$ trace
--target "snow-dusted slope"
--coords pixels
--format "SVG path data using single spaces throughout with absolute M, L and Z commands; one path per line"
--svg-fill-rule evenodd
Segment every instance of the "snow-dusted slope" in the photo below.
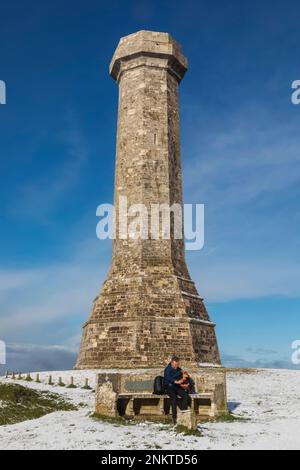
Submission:
M 0 449 L 153 449 L 157 448 L 170 449 L 278 449 L 300 449 L 300 371 L 262 370 L 250 374 L 242 372 L 229 372 L 228 377 L 228 391 L 229 405 L 235 415 L 248 419 L 231 423 L 211 423 L 200 426 L 204 437 L 185 436 L 176 434 L 171 428 L 158 424 L 139 424 L 127 426 L 117 426 L 93 420 L 89 417 L 94 405 L 94 392 L 80 389 L 71 389 L 49 386 L 45 383 L 41 384 L 18 382 L 37 389 L 54 391 L 64 395 L 77 404 L 86 405 L 80 407 L 79 411 L 55 413 L 36 420 L 9 426 L 0 426 Z M 60 376 L 66 384 L 73 375 L 76 384 L 83 385 L 85 378 L 89 378 L 90 384 L 94 385 L 95 372 L 83 372 L 74 371 L 51 373 L 55 382 Z M 42 373 L 40 378 L 47 383 L 48 373 Z M 13 381 L 1 378 L 1 382 L 10 383 Z

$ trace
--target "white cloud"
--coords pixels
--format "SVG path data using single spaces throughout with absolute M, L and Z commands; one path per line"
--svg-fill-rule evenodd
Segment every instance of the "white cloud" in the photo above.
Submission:
M 298 122 L 292 121 L 292 114 L 285 122 L 277 121 L 272 114 L 256 105 L 246 105 L 231 115 L 228 113 L 226 121 L 220 123 L 217 115 L 206 124 L 201 122 L 201 113 L 198 119 L 199 124 L 197 133 L 197 123 L 194 124 L 194 139 L 188 143 L 192 153 L 187 161 L 184 175 L 188 197 L 195 201 L 199 202 L 199 196 L 201 202 L 214 201 L 214 204 L 223 207 L 224 205 L 239 206 L 269 192 L 274 193 L 281 191 L 300 181 L 300 160 L 298 130 Z
M 7 346 L 7 351 L 6 366 L 0 366 L 0 373 L 2 373 L 6 370 L 20 372 L 48 371 L 55 370 L 69 370 L 73 368 L 76 362 L 76 352 L 65 347 L 54 345 L 41 345 L 33 344 L 9 343 Z
M 82 336 L 80 331 L 79 333 L 73 336 L 68 338 L 63 342 L 63 346 L 69 350 L 74 352 L 77 353 L 79 349 Z
M 226 120 L 215 114 L 203 116 L 203 110 L 193 109 L 193 131 L 189 140 L 190 157 L 184 160 L 184 172 L 185 202 L 205 203 L 205 247 L 203 251 L 194 254 L 189 263 L 202 295 L 211 301 L 221 301 L 279 295 L 299 296 L 300 262 L 299 238 L 297 227 L 297 220 L 300 224 L 299 211 L 284 201 L 295 194 L 300 185 L 300 162 L 298 122 L 294 121 L 292 113 L 283 120 L 282 115 L 249 103 L 242 108 L 226 112 Z
M 224 367 L 233 368 L 255 368 L 278 369 L 290 369 L 299 370 L 299 365 L 298 367 L 292 364 L 291 360 L 282 358 L 270 360 L 263 357 L 259 359 L 254 360 L 250 360 L 243 358 L 238 355 L 231 355 L 224 353 L 222 359 Z
M 299 297 L 300 266 L 283 265 L 269 260 L 256 260 L 242 259 L 238 262 L 223 259 L 219 261 L 216 255 L 213 259 L 201 257 L 200 253 L 197 258 L 194 257 L 193 261 L 189 263 L 193 277 L 199 289 L 200 295 L 204 297 L 207 301 L 220 302 L 241 299 L 246 299 L 275 296 Z
M 37 275 L 37 271 L 29 270 L 23 270 L 11 270 L 10 271 L 0 270 L 0 296 L 5 294 L 9 290 L 20 288 L 27 286 L 34 282 Z M 42 275 L 42 271 L 39 271 L 38 275 L 40 276 Z
M 25 336 L 30 336 L 32 340 L 46 327 L 55 331 L 55 325 L 62 320 L 73 319 L 75 324 L 78 320 L 85 321 L 88 317 L 93 300 L 98 293 L 105 278 L 108 269 L 109 259 L 106 245 L 95 239 L 89 241 L 90 252 L 81 251 L 82 245 L 77 246 L 69 262 L 46 266 L 38 269 L 18 272 L 9 270 L 0 272 L 3 279 L 9 279 L 6 283 L 6 290 L 1 291 L 4 299 L 0 308 L 1 339 L 7 340 L 7 338 L 18 340 Z M 89 242 L 85 242 L 84 247 Z

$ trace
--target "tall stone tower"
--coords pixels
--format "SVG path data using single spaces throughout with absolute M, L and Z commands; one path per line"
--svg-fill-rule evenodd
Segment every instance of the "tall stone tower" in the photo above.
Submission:
M 112 267 L 99 296 L 95 299 L 90 318 L 84 326 L 83 336 L 77 365 L 77 369 L 100 368 L 150 368 L 163 366 L 172 354 L 179 353 L 185 364 L 194 368 L 206 364 L 220 365 L 220 360 L 214 328 L 203 302 L 189 274 L 185 260 L 184 241 L 174 237 L 174 219 L 170 215 L 171 239 L 121 239 L 118 223 L 117 235 L 113 245 Z M 135 204 L 144 204 L 150 212 L 151 204 L 182 204 L 182 183 L 179 128 L 178 87 L 187 69 L 187 60 L 182 53 L 179 44 L 167 33 L 141 31 L 121 39 L 111 62 L 110 73 L 119 86 L 119 102 L 115 182 L 115 207 L 118 213 L 120 196 L 127 197 L 128 206 Z

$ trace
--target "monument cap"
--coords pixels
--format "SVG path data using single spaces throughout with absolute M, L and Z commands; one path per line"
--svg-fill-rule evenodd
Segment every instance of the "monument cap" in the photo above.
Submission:
M 110 75 L 118 82 L 122 71 L 122 65 L 127 64 L 126 70 L 128 70 L 128 62 L 134 59 L 132 67 L 144 65 L 151 65 L 151 61 L 146 63 L 140 61 L 136 62 L 136 59 L 147 58 L 153 58 L 164 59 L 159 63 L 154 61 L 152 66 L 158 66 L 168 68 L 176 77 L 180 82 L 188 68 L 188 62 L 181 50 L 181 46 L 173 38 L 169 33 L 147 31 L 143 30 L 121 38 L 112 59 L 110 66 Z

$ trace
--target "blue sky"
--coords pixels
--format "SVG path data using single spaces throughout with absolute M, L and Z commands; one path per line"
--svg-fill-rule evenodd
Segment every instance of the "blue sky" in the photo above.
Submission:
M 291 343 L 300 337 L 300 247 L 299 234 L 300 158 L 299 147 L 300 107 L 291 104 L 291 83 L 299 78 L 300 3 L 295 0 L 282 2 L 256 1 L 93 1 L 57 2 L 13 1 L 1 4 L 0 25 L 0 79 L 7 83 L 7 105 L 0 105 L 0 191 L 1 213 L 0 249 L 0 339 L 8 342 L 8 368 L 26 369 L 70 368 L 74 360 L 83 322 L 87 319 L 92 300 L 100 289 L 110 264 L 110 243 L 96 240 L 96 207 L 102 202 L 112 202 L 117 108 L 117 86 L 108 75 L 108 65 L 120 37 L 141 29 L 170 32 L 181 44 L 190 64 L 189 70 L 180 87 L 181 133 L 185 202 L 206 204 L 206 239 L 204 251 L 188 253 L 188 262 L 200 293 L 206 300 L 211 315 L 218 325 L 217 331 L 224 362 L 229 365 L 291 367 Z

